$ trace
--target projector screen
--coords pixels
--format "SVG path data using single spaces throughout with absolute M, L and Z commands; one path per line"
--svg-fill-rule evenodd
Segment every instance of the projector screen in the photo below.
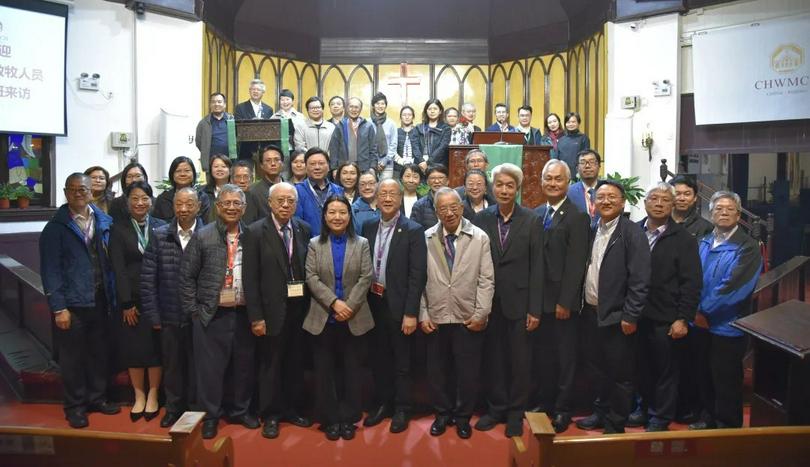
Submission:
M 67 10 L 66 5 L 33 0 L 0 0 L 0 132 L 46 135 L 66 135 L 65 89 L 65 69 Z

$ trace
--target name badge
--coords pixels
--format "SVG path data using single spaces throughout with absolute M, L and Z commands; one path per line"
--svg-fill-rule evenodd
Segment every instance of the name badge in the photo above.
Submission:
M 304 281 L 291 281 L 287 283 L 287 298 L 296 298 L 304 296 Z
M 370 289 L 371 293 L 372 293 L 378 296 L 382 297 L 385 289 L 384 285 L 378 282 L 372 282 Z
M 220 290 L 220 306 L 236 306 L 236 289 L 232 287 L 227 287 Z

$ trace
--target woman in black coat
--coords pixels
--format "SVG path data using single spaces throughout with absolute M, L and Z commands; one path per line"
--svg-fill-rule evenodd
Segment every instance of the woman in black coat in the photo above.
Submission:
M 154 236 L 154 230 L 166 223 L 149 215 L 152 204 L 152 191 L 150 186 L 144 182 L 135 182 L 127 186 L 125 194 L 128 204 L 129 220 L 113 224 L 109 247 L 112 266 L 115 276 L 118 309 L 121 313 L 116 340 L 119 344 L 118 352 L 123 366 L 127 368 L 136 399 L 129 416 L 133 422 L 142 417 L 149 421 L 157 415 L 159 411 L 158 393 L 161 379 L 160 344 L 158 331 L 145 319 L 140 318 L 140 279 L 143 254 L 149 242 Z M 145 368 L 148 368 L 149 387 L 147 396 L 145 385 Z
M 394 172 L 395 176 L 402 176 L 405 166 L 422 162 L 422 150 L 420 134 L 414 125 L 415 113 L 413 108 L 406 105 L 401 109 L 400 114 L 401 127 L 398 129 L 397 150 L 397 155 L 395 158 Z
M 418 128 L 423 157 L 419 164 L 422 171 L 426 173 L 429 165 L 433 165 L 440 164 L 449 168 L 449 146 L 452 130 L 444 121 L 443 116 L 444 112 L 444 108 L 441 102 L 437 99 L 431 99 L 426 102 L 423 112 L 423 123 Z
M 169 170 L 169 178 L 172 188 L 162 193 L 156 198 L 151 216 L 166 221 L 171 220 L 174 216 L 174 209 L 173 202 L 175 193 L 180 189 L 190 186 L 195 186 L 197 179 L 196 169 L 191 159 L 184 156 L 179 156 L 172 161 Z M 199 217 L 207 222 L 209 218 L 209 213 L 211 206 L 211 200 L 207 193 L 202 189 L 197 189 L 200 203 L 200 208 Z
M 128 185 L 137 181 L 142 181 L 148 183 L 148 175 L 142 165 L 137 162 L 131 162 L 122 170 L 120 179 L 121 195 L 111 200 L 109 207 L 108 213 L 113 219 L 114 223 L 128 220 L 127 200 L 123 193 L 125 192 Z
M 558 141 L 557 146 L 558 156 L 557 158 L 567 163 L 572 174 L 577 174 L 578 153 L 583 150 L 590 149 L 590 141 L 587 135 L 581 132 L 579 129 L 581 122 L 581 118 L 579 114 L 575 112 L 570 112 L 566 115 L 565 126 L 566 130 L 564 134 Z

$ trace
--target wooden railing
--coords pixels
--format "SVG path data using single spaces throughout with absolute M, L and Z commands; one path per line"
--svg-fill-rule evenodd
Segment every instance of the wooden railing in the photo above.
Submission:
M 797 300 L 804 301 L 810 297 L 810 284 L 808 280 L 810 273 L 810 257 L 804 256 L 797 256 L 761 275 L 754 290 L 752 311 L 754 312 L 772 307 L 789 300 Z

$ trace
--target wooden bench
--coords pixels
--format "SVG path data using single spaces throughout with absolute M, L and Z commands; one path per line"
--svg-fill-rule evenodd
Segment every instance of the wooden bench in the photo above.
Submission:
M 204 446 L 201 434 L 201 422 L 204 416 L 204 412 L 186 412 L 170 430 L 168 435 L 133 434 L 65 429 L 56 429 L 32 427 L 0 427 L 0 465 L 20 467 L 46 466 L 51 467 L 85 467 L 104 466 L 127 467 L 231 467 L 235 466 L 233 443 L 230 437 L 223 437 L 216 440 L 213 449 L 209 450 Z
M 683 431 L 587 436 L 557 436 L 548 417 L 543 413 L 526 413 L 531 430 L 531 435 L 527 444 L 520 438 L 513 438 L 509 455 L 509 467 L 568 467 L 579 466 L 624 467 L 632 466 L 649 467 L 777 467 L 801 467 L 810 465 L 810 427 L 777 427 Z

